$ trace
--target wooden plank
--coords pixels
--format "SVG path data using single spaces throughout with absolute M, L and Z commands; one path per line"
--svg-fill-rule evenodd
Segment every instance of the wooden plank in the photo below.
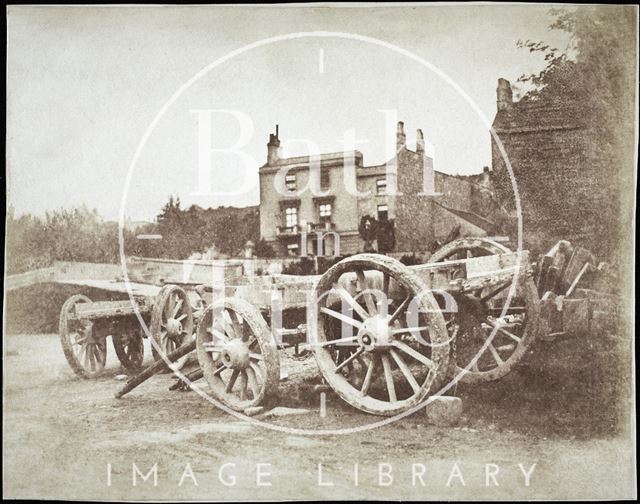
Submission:
M 101 318 L 107 318 L 134 315 L 135 311 L 134 306 L 130 300 L 123 300 L 121 301 L 97 301 L 89 303 L 79 303 L 75 305 L 74 312 L 72 318 L 87 320 L 93 320 Z M 153 305 L 141 299 L 137 307 L 140 313 L 149 313 Z
M 566 266 L 559 281 L 559 287 L 565 292 L 574 282 L 579 275 L 585 273 L 584 269 L 585 265 L 589 265 L 594 269 L 596 266 L 596 261 L 593 255 L 585 248 L 577 246 L 574 249 L 572 254 L 567 262 Z M 582 279 L 584 284 L 584 276 Z

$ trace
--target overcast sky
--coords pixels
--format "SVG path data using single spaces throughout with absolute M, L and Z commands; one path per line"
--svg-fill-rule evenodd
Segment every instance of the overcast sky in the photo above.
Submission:
M 17 213 L 41 214 L 55 208 L 88 205 L 107 219 L 118 219 L 125 178 L 135 150 L 151 121 L 171 96 L 201 69 L 229 52 L 264 38 L 295 32 L 334 31 L 374 37 L 413 52 L 452 78 L 491 121 L 496 112 L 495 91 L 499 76 L 515 81 L 519 75 L 542 69 L 542 58 L 515 47 L 518 39 L 546 40 L 562 48 L 567 42 L 561 34 L 549 31 L 548 6 L 459 5 L 455 6 L 367 7 L 255 7 L 10 7 L 8 14 L 7 158 L 9 201 Z M 449 173 L 474 174 L 490 163 L 490 134 L 479 116 L 460 95 L 435 72 L 396 52 L 370 43 L 348 39 L 307 37 L 273 43 L 244 53 L 211 70 L 180 96 L 157 124 L 140 156 L 126 200 L 125 214 L 135 220 L 152 220 L 170 194 L 178 194 L 184 203 L 205 206 L 258 204 L 260 195 L 250 176 L 265 160 L 268 135 L 279 123 L 281 140 L 305 139 L 316 143 L 322 152 L 342 151 L 345 131 L 355 128 L 366 165 L 385 163 L 389 143 L 395 141 L 384 110 L 397 111 L 397 118 L 405 122 L 410 148 L 417 128 L 421 128 L 434 150 L 436 169 Z M 212 190 L 241 193 L 224 196 L 198 195 L 198 117 L 193 110 L 227 108 L 249 116 L 254 132 L 243 150 L 252 161 L 245 167 L 237 155 L 213 155 Z M 227 147 L 238 140 L 240 128 L 235 117 L 217 113 L 213 119 L 212 146 Z M 307 154 L 304 143 L 291 144 L 290 155 Z

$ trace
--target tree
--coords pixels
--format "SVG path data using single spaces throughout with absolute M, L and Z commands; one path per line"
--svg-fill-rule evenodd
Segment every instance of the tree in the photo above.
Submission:
M 570 42 L 567 48 L 560 50 L 540 41 L 519 41 L 519 47 L 543 54 L 546 62 L 545 68 L 539 73 L 521 76 L 518 81 L 533 88 L 523 96 L 522 101 L 537 101 L 548 105 L 570 103 L 576 106 L 585 125 L 587 150 L 584 154 L 583 168 L 571 184 L 572 200 L 560 202 L 570 220 L 569 225 L 577 229 L 588 229 L 592 245 L 605 255 L 619 252 L 622 240 L 628 243 L 632 220 L 634 176 L 635 115 L 636 39 L 636 15 L 633 7 L 590 6 L 571 9 L 551 9 L 554 20 L 549 28 L 566 32 L 570 35 Z M 559 188 L 550 187 L 545 177 L 541 176 L 536 190 L 541 194 L 551 194 Z

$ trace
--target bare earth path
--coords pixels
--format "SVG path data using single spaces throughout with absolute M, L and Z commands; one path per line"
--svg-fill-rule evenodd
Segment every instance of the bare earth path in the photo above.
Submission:
M 389 426 L 349 435 L 305 436 L 273 431 L 238 419 L 220 411 L 194 393 L 168 392 L 172 380 L 168 375 L 157 376 L 119 401 L 112 394 L 123 384 L 113 378 L 120 372 L 112 348 L 108 357 L 108 371 L 98 380 L 78 380 L 66 364 L 56 335 L 10 335 L 5 337 L 4 472 L 4 498 L 113 499 L 196 499 L 219 500 L 244 499 L 463 499 L 628 498 L 634 496 L 633 478 L 629 471 L 632 445 L 623 439 L 597 439 L 545 438 L 504 426 L 474 421 L 474 411 L 465 411 L 467 419 L 460 427 L 447 429 L 426 425 L 424 415 L 417 414 Z M 376 420 L 341 403 L 328 393 L 326 417 L 321 418 L 315 397 L 307 398 L 308 414 L 270 420 L 281 425 L 314 429 L 361 425 Z M 145 475 L 157 463 L 157 487 L 152 474 L 146 482 L 138 475 L 133 485 L 133 463 Z M 486 487 L 486 464 L 495 464 L 500 470 Z M 528 487 L 518 464 L 528 471 L 535 464 Z M 285 389 L 296 390 L 295 376 L 290 376 Z M 460 476 L 450 477 L 457 461 Z M 318 464 L 322 464 L 322 481 L 319 485 Z M 354 464 L 358 464 L 358 479 L 354 477 Z M 286 406 L 294 405 L 287 393 Z M 379 470 L 392 475 L 379 477 Z

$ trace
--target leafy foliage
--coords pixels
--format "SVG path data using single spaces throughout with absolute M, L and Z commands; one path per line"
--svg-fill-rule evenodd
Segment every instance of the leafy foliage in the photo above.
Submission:
M 7 217 L 7 272 L 17 273 L 49 266 L 55 261 L 71 261 L 105 263 L 116 263 L 120 261 L 118 231 L 118 223 L 105 221 L 93 210 L 82 207 L 68 210 L 63 209 L 48 213 L 43 218 L 27 215 L 16 218 L 10 208 Z M 132 256 L 186 259 L 195 252 L 205 252 L 213 247 L 222 256 L 239 256 L 248 240 L 256 241 L 259 234 L 259 210 L 255 207 L 239 208 L 227 207 L 205 209 L 195 206 L 182 210 L 179 198 L 170 197 L 158 215 L 155 223 L 149 223 L 133 230 L 125 228 L 123 232 L 125 255 Z M 160 234 L 163 240 L 141 240 L 136 237 L 141 234 Z
M 521 102 L 534 101 L 544 105 L 570 104 L 580 111 L 580 119 L 585 127 L 585 150 L 580 172 L 568 182 L 567 190 L 574 196 L 558 202 L 558 208 L 548 208 L 546 212 L 560 212 L 565 215 L 569 228 L 584 230 L 591 240 L 591 247 L 598 248 L 600 253 L 609 254 L 619 250 L 621 241 L 629 239 L 625 230 L 630 229 L 633 204 L 633 168 L 635 108 L 635 72 L 637 33 L 636 15 L 632 7 L 591 6 L 569 9 L 553 9 L 549 12 L 555 17 L 550 29 L 564 31 L 570 35 L 569 45 L 563 51 L 539 41 L 519 41 L 519 47 L 545 55 L 546 66 L 540 73 L 520 76 L 519 82 L 532 88 L 522 97 Z M 540 172 L 538 185 L 525 196 L 534 201 L 536 195 L 555 194 L 564 188 L 553 187 L 554 182 Z

